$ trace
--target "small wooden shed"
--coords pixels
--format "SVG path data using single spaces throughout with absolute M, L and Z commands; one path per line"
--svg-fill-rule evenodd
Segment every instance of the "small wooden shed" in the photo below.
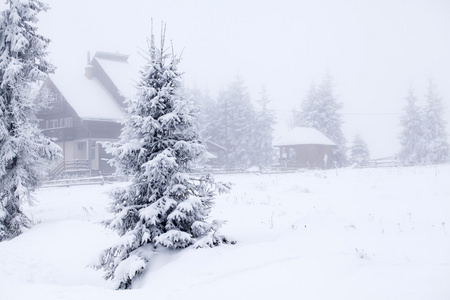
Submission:
M 279 149 L 279 162 L 282 167 L 295 168 L 329 168 L 333 166 L 333 148 L 337 145 L 315 128 L 301 127 L 297 127 L 285 132 L 273 145 Z
M 206 157 L 207 158 L 206 165 L 210 167 L 219 167 L 227 152 L 227 149 L 220 145 L 205 139 L 204 143 L 207 148 Z

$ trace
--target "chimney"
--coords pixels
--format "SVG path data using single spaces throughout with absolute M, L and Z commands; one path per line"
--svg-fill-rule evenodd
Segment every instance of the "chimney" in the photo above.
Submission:
M 89 65 L 85 67 L 85 75 L 88 79 L 92 79 L 93 77 L 93 66 L 91 65 Z
M 91 63 L 90 58 L 90 53 L 88 50 L 87 55 L 87 66 L 85 68 L 85 75 L 88 79 L 92 79 L 93 77 L 93 66 L 89 63 Z

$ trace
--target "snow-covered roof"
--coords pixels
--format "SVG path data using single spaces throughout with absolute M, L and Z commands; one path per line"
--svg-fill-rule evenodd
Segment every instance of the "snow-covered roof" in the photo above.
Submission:
M 285 132 L 275 141 L 274 146 L 281 146 L 304 145 L 309 145 L 313 144 L 318 145 L 330 145 L 335 146 L 333 145 L 337 145 L 315 128 L 301 127 L 297 127 Z
M 213 159 L 217 159 L 217 156 L 207 151 L 206 150 L 205 155 L 206 159 L 210 160 Z
M 121 59 L 114 59 L 109 56 L 106 56 L 96 53 L 95 58 L 106 73 L 113 82 L 123 97 L 130 98 L 134 96 L 136 92 L 136 85 L 139 79 L 139 73 L 136 68 L 135 68 L 125 60 Z M 129 56 L 125 56 L 126 58 Z
M 78 73 L 63 73 L 58 71 L 54 74 L 50 75 L 50 79 L 61 93 L 67 101 L 76 112 L 80 118 L 84 119 L 99 120 L 113 120 L 117 121 L 122 119 L 123 113 L 121 109 L 112 96 L 96 78 L 88 79 L 82 72 Z
M 224 147 L 216 143 L 212 142 L 209 140 L 205 140 L 204 142 L 208 149 L 210 149 L 212 151 L 226 151 L 228 150 Z

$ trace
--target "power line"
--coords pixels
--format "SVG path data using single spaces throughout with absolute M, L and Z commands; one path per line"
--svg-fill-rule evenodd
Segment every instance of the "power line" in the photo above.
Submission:
M 340 113 L 343 115 L 401 115 L 401 113 L 382 112 L 371 112 L 367 113 L 361 112 L 350 112 L 348 113 Z
M 374 116 L 381 115 L 400 115 L 403 113 L 397 112 L 344 112 L 339 114 L 344 115 L 376 115 Z M 271 109 L 271 111 L 278 112 L 282 112 L 291 113 L 295 110 L 279 109 Z M 298 110 L 297 112 L 299 112 Z

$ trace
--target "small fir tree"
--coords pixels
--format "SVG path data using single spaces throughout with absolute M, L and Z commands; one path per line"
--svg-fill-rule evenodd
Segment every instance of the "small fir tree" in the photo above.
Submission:
M 354 138 L 353 140 L 353 144 L 350 150 L 351 150 L 351 162 L 359 166 L 366 166 L 368 162 L 370 159 L 370 155 L 369 150 L 367 144 L 358 133 Z
M 35 92 L 39 82 L 45 79 L 48 73 L 53 71 L 52 65 L 45 60 L 46 54 L 45 50 L 50 40 L 38 34 L 36 26 L 38 13 L 47 10 L 48 6 L 37 0 L 20 1 L 16 0 L 8 0 L 6 3 L 9 7 L 1 13 L 0 18 L 0 241 L 14 237 L 30 226 L 31 222 L 23 213 L 21 209 L 21 203 L 32 201 L 30 193 L 39 186 L 48 161 L 59 159 L 61 155 L 61 149 L 39 131 L 37 113 L 48 106 L 50 101 L 48 94 L 44 93 L 37 97 Z
M 418 164 L 422 162 L 424 157 L 424 148 L 423 129 L 422 110 L 416 105 L 417 99 L 411 89 L 406 99 L 408 105 L 404 108 L 404 112 L 401 117 L 400 122 L 402 129 L 399 137 L 400 139 L 401 149 L 399 153 L 399 157 L 402 162 L 408 164 Z
M 113 218 L 105 222 L 106 226 L 116 231 L 121 236 L 119 241 L 103 252 L 96 267 L 105 270 L 105 279 L 112 279 L 119 289 L 130 288 L 134 278 L 145 270 L 152 251 L 144 251 L 144 245 L 150 245 L 156 248 L 161 246 L 173 249 L 181 249 L 192 245 L 196 247 L 214 246 L 230 242 L 217 232 L 221 224 L 220 221 L 209 222 L 207 218 L 212 205 L 215 192 L 228 190 L 228 186 L 216 183 L 210 175 L 194 176 L 192 167 L 202 159 L 205 149 L 193 126 L 194 118 L 191 103 L 181 95 L 181 75 L 177 68 L 179 60 L 174 54 L 168 55 L 164 50 L 164 33 L 162 33 L 161 48 L 155 47 L 152 36 L 146 65 L 141 72 L 141 79 L 136 97 L 127 101 L 128 113 L 119 142 L 110 145 L 108 151 L 113 154 L 112 165 L 116 167 L 118 174 L 129 176 L 132 181 L 130 185 L 113 191 L 111 195 L 113 201 L 109 210 L 115 214 Z
M 445 108 L 441 98 L 437 94 L 435 87 L 431 81 L 430 81 L 426 98 L 427 101 L 424 109 L 423 124 L 424 154 L 423 160 L 427 163 L 440 163 L 448 160 L 449 149 L 448 138 L 446 128 L 446 123 L 444 118 L 445 114 Z

